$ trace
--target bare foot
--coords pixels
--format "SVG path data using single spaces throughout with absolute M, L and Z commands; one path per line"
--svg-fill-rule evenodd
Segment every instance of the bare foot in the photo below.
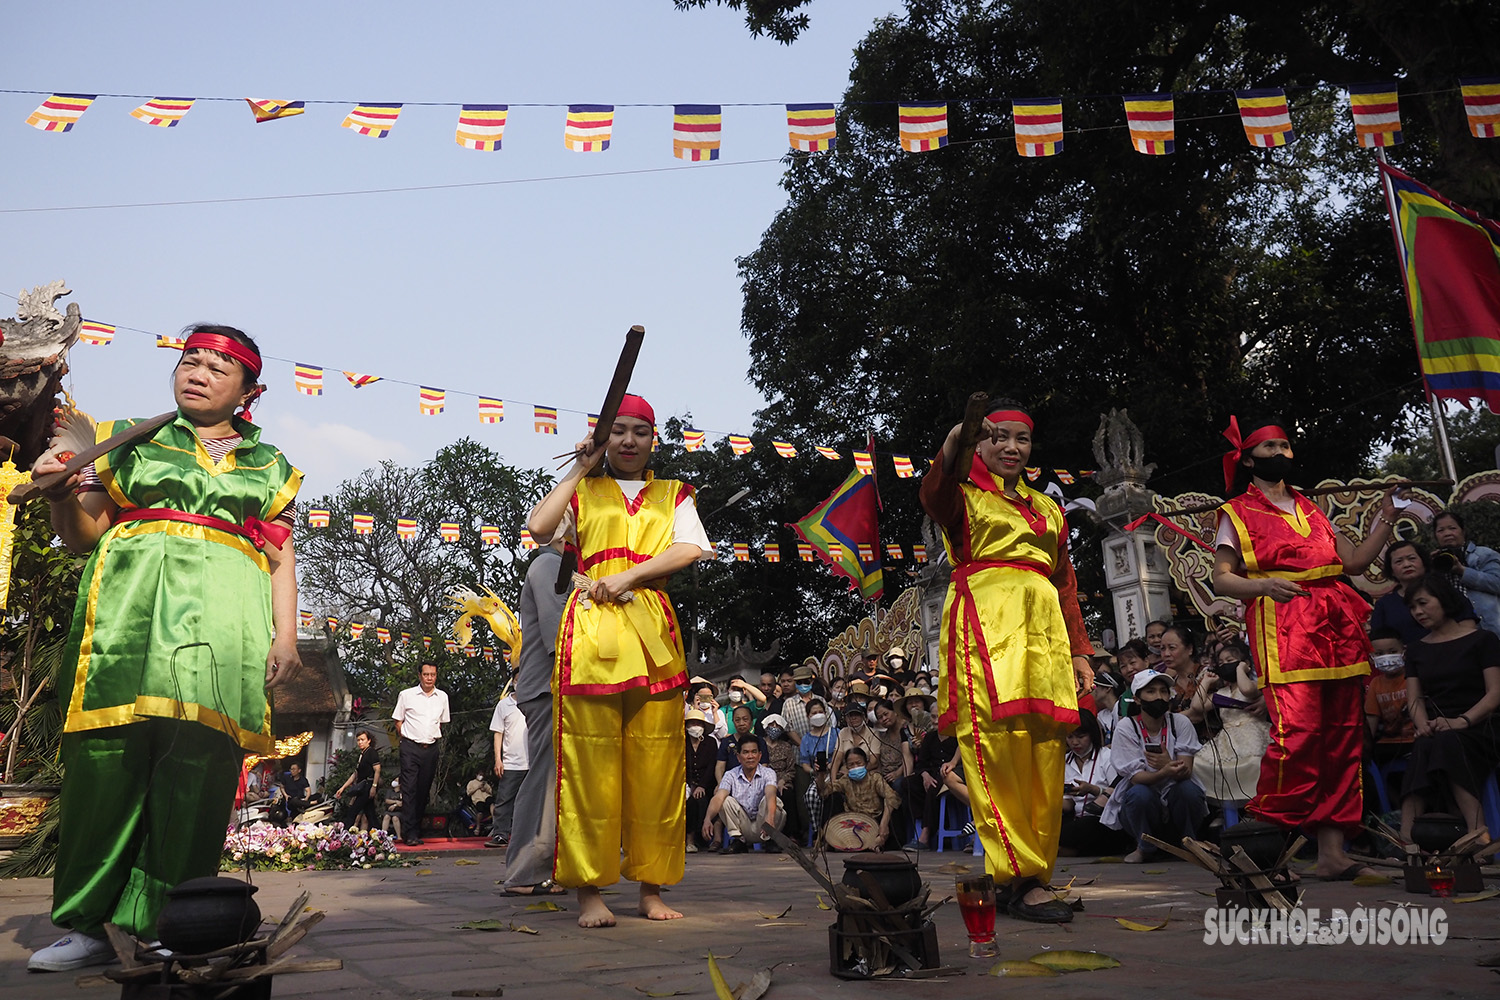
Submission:
M 639 910 L 641 915 L 651 920 L 670 920 L 683 918 L 683 914 L 666 905 L 660 896 L 660 886 L 646 883 L 640 883 Z
M 582 886 L 577 891 L 577 898 L 580 908 L 578 925 L 583 928 L 591 928 L 615 926 L 616 918 L 603 901 L 599 889 L 591 886 Z

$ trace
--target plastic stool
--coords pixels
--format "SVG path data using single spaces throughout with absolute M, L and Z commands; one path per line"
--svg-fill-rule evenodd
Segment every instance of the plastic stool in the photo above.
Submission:
M 1223 812 L 1224 818 L 1223 829 L 1227 829 L 1239 823 L 1240 819 L 1238 806 L 1231 802 L 1220 802 L 1219 804 Z
M 945 788 L 940 795 L 939 814 L 934 846 L 937 853 L 944 851 L 946 841 L 963 838 L 962 827 L 968 821 L 969 809 L 961 803 L 954 801 L 955 819 L 964 818 L 955 826 L 950 827 L 947 819 L 949 804 L 953 796 Z
M 1481 796 L 1482 816 L 1492 838 L 1500 838 L 1500 784 L 1497 780 L 1496 774 L 1493 770 L 1488 776 Z
M 1390 813 L 1392 809 L 1387 781 L 1389 775 L 1404 773 L 1407 767 L 1407 758 L 1398 758 L 1388 762 L 1383 769 L 1372 760 L 1367 760 L 1367 768 L 1374 786 L 1381 814 Z M 1491 775 L 1491 784 L 1495 776 Z

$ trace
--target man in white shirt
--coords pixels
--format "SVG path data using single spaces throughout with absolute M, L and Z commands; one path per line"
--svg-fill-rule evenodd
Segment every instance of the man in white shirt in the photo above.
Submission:
M 446 692 L 436 688 L 437 668 L 432 664 L 422 664 L 420 671 L 420 685 L 401 691 L 392 713 L 400 738 L 400 774 L 403 804 L 401 822 L 404 844 L 417 847 L 423 843 L 419 834 L 438 760 L 442 724 L 450 721 L 449 704 Z
M 702 828 L 704 839 L 711 838 L 713 824 L 722 812 L 726 827 L 731 836 L 729 851 L 743 853 L 749 849 L 748 840 L 766 841 L 770 838 L 760 831 L 766 823 L 779 830 L 785 825 L 785 813 L 778 808 L 778 777 L 772 769 L 761 765 L 761 754 L 757 736 L 747 732 L 739 735 L 738 757 L 742 766 L 725 773 L 708 808 Z
M 513 694 L 507 694 L 496 706 L 490 725 L 493 735 L 495 760 L 494 771 L 497 778 L 493 808 L 491 836 L 485 847 L 501 848 L 508 846 L 517 795 L 529 769 L 528 736 L 527 722 Z

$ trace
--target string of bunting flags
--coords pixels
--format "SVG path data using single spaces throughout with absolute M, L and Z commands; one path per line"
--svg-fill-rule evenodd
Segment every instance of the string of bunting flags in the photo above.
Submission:
M 427 635 L 416 636 L 408 631 L 394 631 L 386 626 L 377 626 L 372 629 L 367 623 L 355 621 L 343 621 L 334 615 L 323 618 L 329 632 L 338 633 L 342 624 L 353 641 L 361 641 L 370 631 L 382 646 L 394 642 L 404 645 L 415 645 L 419 640 L 425 650 L 430 650 L 434 642 L 433 636 Z M 450 653 L 461 653 L 470 658 L 482 656 L 484 660 L 493 662 L 498 656 L 509 663 L 509 649 L 473 643 L 460 647 L 454 638 L 449 637 L 444 639 L 444 649 Z M 318 622 L 314 613 L 306 610 L 299 610 L 299 626 L 304 629 L 312 630 Z
M 1064 152 L 1064 102 L 1119 100 L 1123 103 L 1124 125 L 1133 149 L 1145 155 L 1168 155 L 1177 151 L 1175 101 L 1181 95 L 1232 95 L 1248 141 L 1255 148 L 1276 149 L 1295 141 L 1286 88 L 1266 87 L 1242 90 L 1015 98 L 1010 100 L 1016 150 L 1021 157 L 1048 157 Z M 1382 147 L 1402 143 L 1397 82 L 1349 83 L 1339 88 L 1348 94 L 1355 135 L 1361 147 Z M 690 162 L 712 162 L 720 158 L 724 125 L 722 104 L 633 104 L 631 108 L 672 108 L 671 147 L 673 157 Z M 128 112 L 132 118 L 154 127 L 176 128 L 198 102 L 246 102 L 257 124 L 303 116 L 310 106 L 342 102 L 243 98 L 152 98 Z M 934 151 L 950 145 L 948 105 L 965 100 L 941 101 L 867 102 L 895 106 L 899 148 L 912 154 Z M 527 104 L 514 107 L 539 110 L 565 109 L 562 138 L 565 148 L 580 153 L 605 153 L 614 141 L 615 104 Z M 419 106 L 456 108 L 455 143 L 464 149 L 500 152 L 512 105 L 424 102 Z M 788 149 L 813 154 L 836 150 L 837 103 L 785 103 Z M 1474 138 L 1494 138 L 1500 121 L 1500 76 L 1460 77 L 1457 88 Z M 72 131 L 94 102 L 102 98 L 140 99 L 126 95 L 51 93 L 25 120 L 36 129 L 63 134 Z M 395 130 L 407 103 L 357 103 L 344 117 L 340 126 L 366 138 L 385 139 Z M 778 105 L 747 101 L 729 107 L 773 107 Z M 4 93 L 47 95 L 47 91 L 10 89 Z M 991 106 L 995 100 L 973 100 Z

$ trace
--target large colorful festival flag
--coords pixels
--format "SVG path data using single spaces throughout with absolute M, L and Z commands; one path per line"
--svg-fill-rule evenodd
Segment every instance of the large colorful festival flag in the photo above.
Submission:
M 504 421 L 504 403 L 502 399 L 480 396 L 478 402 L 478 414 L 479 422 L 483 424 L 496 424 Z
M 780 563 L 780 554 L 779 543 L 775 542 L 765 542 L 763 548 L 764 559 L 769 562 L 776 563 Z
M 460 537 L 460 526 L 458 522 L 446 521 L 448 522 L 440 522 L 439 534 L 444 543 L 454 543 L 458 541 Z
M 821 455 L 827 459 L 837 461 L 841 459 L 841 453 L 832 448 L 824 446 L 815 446 L 815 450 Z
M 915 475 L 915 469 L 909 455 L 892 455 L 894 469 L 898 478 L 913 478 Z
M 904 103 L 899 106 L 899 135 L 901 148 L 908 152 L 929 151 L 948 145 L 948 135 L 947 106 L 945 102 Z
M 732 452 L 737 456 L 745 455 L 753 450 L 753 444 L 747 436 L 730 434 L 728 437 Z
M 520 544 L 523 551 L 536 550 L 539 546 L 528 529 L 522 528 L 520 538 Z
M 161 334 L 157 334 L 155 342 L 157 348 L 175 349 L 180 351 L 185 349 L 186 339 L 169 335 Z
M 720 105 L 703 105 L 683 104 L 674 106 L 673 133 L 673 155 L 677 158 L 692 161 L 718 160 L 720 154 L 722 123 L 722 113 Z
M 927 563 L 927 553 L 925 544 L 921 543 L 917 543 L 913 545 L 913 557 L 915 562 L 920 563 Z
M 860 474 L 869 476 L 874 474 L 874 464 L 871 452 L 857 450 L 853 452 L 853 457 L 856 467 Z
M 457 144 L 466 148 L 483 151 L 501 150 L 503 134 L 508 115 L 508 104 L 466 104 L 461 107 L 455 135 Z
M 798 455 L 795 446 L 788 442 L 776 440 L 773 440 L 773 446 L 779 456 L 786 458 L 794 458 Z
M 557 411 L 555 407 L 533 406 L 534 429 L 536 433 L 557 435 Z
M 1402 139 L 1397 88 L 1395 82 L 1349 85 L 1351 111 L 1359 145 L 1366 148 L 1385 147 L 1402 143 Z
M 834 104 L 830 103 L 786 104 L 790 148 L 804 152 L 818 152 L 834 150 L 836 142 L 836 113 Z
M 905 558 L 903 550 L 899 544 L 893 543 L 888 543 L 886 547 L 887 554 L 894 560 L 902 560 Z
M 687 428 L 683 429 L 683 438 L 685 449 L 690 452 L 698 450 L 704 443 L 706 435 L 704 431 Z
M 1128 128 L 1133 147 L 1138 152 L 1148 155 L 1162 155 L 1174 153 L 1175 147 L 1175 120 L 1173 95 L 1169 91 L 1149 94 L 1125 95 L 1123 99 Z
M 109 344 L 115 338 L 116 326 L 102 322 L 85 320 L 80 324 L 78 337 L 80 341 L 90 345 L 103 346 Z
M 482 524 L 480 527 L 480 537 L 481 543 L 488 546 L 492 546 L 500 544 L 500 528 L 496 525 Z
M 399 103 L 380 104 L 376 103 L 363 103 L 356 106 L 341 123 L 341 127 L 350 129 L 360 135 L 376 138 L 385 138 L 395 126 L 403 105 Z
M 1380 167 L 1393 197 L 1407 296 L 1421 367 L 1429 391 L 1435 396 L 1464 401 L 1479 399 L 1493 412 L 1500 412 L 1500 224 L 1454 203 L 1383 162 Z
M 1500 119 L 1500 76 L 1461 78 L 1459 82 L 1471 135 L 1477 138 L 1496 137 Z
M 1252 146 L 1260 148 L 1271 148 L 1283 146 L 1295 140 L 1295 133 L 1291 123 L 1288 103 L 1284 90 L 1279 87 L 1236 91 L 1235 95 L 1242 123 L 1247 139 Z
M 414 518 L 409 518 L 401 517 L 396 519 L 396 529 L 399 541 L 411 541 L 416 539 L 418 532 L 418 521 Z
M 305 101 L 288 101 L 269 99 L 246 99 L 255 118 L 256 123 L 260 123 L 292 117 L 303 114 L 305 110 Z
M 321 396 L 323 392 L 323 378 L 324 370 L 320 367 L 297 363 L 294 366 L 294 385 L 297 392 L 303 394 L 313 396 Z
M 350 622 L 350 631 L 352 639 L 359 640 L 362 636 L 363 632 L 366 627 L 364 623 L 354 622 Z
M 175 127 L 192 107 L 195 99 L 173 98 L 155 98 L 129 112 L 132 117 L 149 125 L 166 128 Z
M 27 124 L 44 131 L 65 132 L 70 131 L 94 100 L 96 95 L 62 94 L 53 94 L 36 109 L 26 120 Z
M 311 508 L 308 512 L 308 526 L 314 528 L 325 528 L 329 525 L 331 513 L 328 509 L 318 508 Z
M 1043 157 L 1055 155 L 1063 150 L 1063 120 L 1062 101 L 1061 97 L 1012 100 L 1016 148 L 1021 157 Z
M 612 105 L 579 104 L 569 106 L 565 126 L 565 146 L 573 152 L 600 152 L 609 149 L 614 109 Z
M 359 512 L 352 513 L 352 527 L 355 534 L 363 535 L 372 533 L 374 524 L 373 515 L 369 513 Z
M 812 562 L 817 560 L 812 545 L 804 542 L 799 542 L 797 545 L 798 555 L 801 560 L 807 562 Z
M 855 469 L 827 499 L 796 523 L 789 525 L 837 573 L 848 578 L 865 600 L 876 600 L 883 594 L 883 575 L 880 563 L 874 556 L 879 547 L 878 512 L 879 503 L 875 477 L 864 474 Z M 871 552 L 870 559 L 853 556 L 861 545 Z
M 369 375 L 348 371 L 344 371 L 343 373 L 347 381 L 355 388 L 361 388 L 379 381 L 383 378 L 379 376 Z
M 419 389 L 419 413 L 423 415 L 437 415 L 445 410 L 446 390 L 422 386 Z

